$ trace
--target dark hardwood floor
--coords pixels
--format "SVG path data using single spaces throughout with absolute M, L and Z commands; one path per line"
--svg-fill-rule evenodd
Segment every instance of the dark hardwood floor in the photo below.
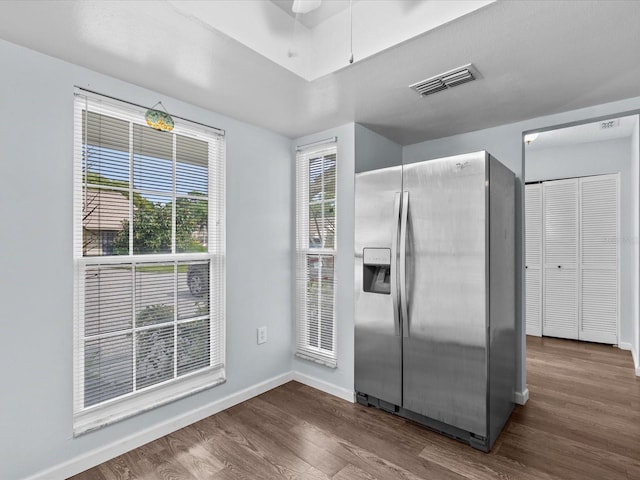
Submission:
M 526 406 L 518 406 L 490 454 L 485 454 L 398 417 L 344 401 L 295 382 L 289 383 L 102 464 L 72 478 L 76 480 L 150 479 L 265 479 L 395 480 L 400 479 L 528 479 L 586 480 L 640 479 L 640 379 L 634 375 L 630 353 L 608 346 L 548 338 L 527 337 L 527 380 L 531 397 Z

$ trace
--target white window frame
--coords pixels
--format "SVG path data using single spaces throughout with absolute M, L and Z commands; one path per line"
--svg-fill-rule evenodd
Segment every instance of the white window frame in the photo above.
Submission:
M 337 290 L 336 272 L 338 252 L 337 248 L 338 238 L 338 166 L 337 137 L 298 147 L 296 151 L 296 302 L 296 331 L 295 356 L 313 361 L 331 368 L 337 368 L 336 294 Z M 335 184 L 335 222 L 334 244 L 333 248 L 311 248 L 309 230 L 309 191 L 310 183 L 309 172 L 310 160 L 323 156 L 334 155 L 336 163 Z M 332 325 L 331 324 L 332 345 L 331 350 L 316 346 L 310 345 L 308 341 L 310 320 L 307 302 L 307 293 L 310 277 L 307 267 L 307 256 L 333 256 Z M 318 337 L 321 330 L 320 322 L 321 312 L 318 312 Z
M 74 437 L 220 384 L 226 381 L 225 325 L 226 310 L 225 301 L 226 256 L 225 235 L 225 148 L 224 131 L 176 118 L 173 133 L 209 142 L 208 191 L 208 250 L 202 253 L 180 253 L 94 256 L 83 256 L 83 133 L 82 111 L 87 110 L 145 126 L 145 108 L 116 100 L 76 88 L 74 110 L 74 199 L 73 203 L 74 225 L 73 253 L 74 259 L 74 380 L 73 425 Z M 87 266 L 118 264 L 131 265 L 133 270 L 138 263 L 175 263 L 207 259 L 210 263 L 209 288 L 210 366 L 195 371 L 88 407 L 84 407 L 84 314 L 85 270 Z M 210 242 L 215 237 L 217 248 L 213 249 Z M 175 329 L 181 323 L 176 316 L 174 322 Z M 174 187 L 173 200 L 177 196 Z

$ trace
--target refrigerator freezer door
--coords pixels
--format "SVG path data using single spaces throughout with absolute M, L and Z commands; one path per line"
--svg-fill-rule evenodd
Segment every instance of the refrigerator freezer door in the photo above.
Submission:
M 403 175 L 403 189 L 409 192 L 406 259 L 407 305 L 408 316 L 403 341 L 403 407 L 407 409 L 483 437 L 487 435 L 487 320 L 486 283 L 487 217 L 486 152 L 405 165 Z
M 398 308 L 397 251 L 402 171 L 401 167 L 392 167 L 374 171 L 357 174 L 355 186 L 355 376 L 355 391 L 368 394 L 395 405 L 401 405 L 402 383 L 402 350 L 400 323 Z M 375 282 L 380 283 L 386 259 L 385 252 L 389 252 L 389 289 L 375 286 Z

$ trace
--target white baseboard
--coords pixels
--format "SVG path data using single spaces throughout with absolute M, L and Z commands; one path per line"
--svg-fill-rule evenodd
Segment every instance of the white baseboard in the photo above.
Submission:
M 513 398 L 514 403 L 521 405 L 525 405 L 529 399 L 529 392 L 528 388 L 525 388 L 524 391 L 520 392 L 514 392 L 514 400 Z
M 353 390 L 349 390 L 304 374 L 303 374 L 294 370 L 292 379 L 299 382 L 324 392 L 343 399 L 352 403 L 355 403 L 355 394 Z
M 288 372 L 242 390 L 212 403 L 144 430 L 136 433 L 111 444 L 100 447 L 63 463 L 33 475 L 25 480 L 49 480 L 67 478 L 161 437 L 240 403 L 288 382 L 295 378 L 293 372 Z
M 640 377 L 640 355 L 637 354 L 635 350 L 632 349 L 631 351 L 635 369 L 635 374 Z
M 620 342 L 619 344 L 618 342 L 618 348 L 622 350 L 632 351 L 632 345 L 629 343 L 624 342 Z

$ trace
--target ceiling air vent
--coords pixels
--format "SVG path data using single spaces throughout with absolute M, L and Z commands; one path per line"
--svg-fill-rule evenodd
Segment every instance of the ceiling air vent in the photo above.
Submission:
M 424 97 L 425 96 L 472 81 L 480 77 L 478 72 L 471 63 L 443 73 L 408 86 Z
M 614 119 L 612 120 L 602 121 L 600 124 L 600 128 L 601 130 L 605 130 L 618 127 L 620 123 L 620 119 Z

